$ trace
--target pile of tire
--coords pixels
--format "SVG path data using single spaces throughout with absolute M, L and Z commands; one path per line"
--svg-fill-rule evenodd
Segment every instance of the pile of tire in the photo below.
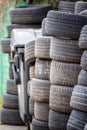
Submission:
M 50 72 L 50 81 L 51 85 L 50 92 L 50 100 L 49 104 L 50 108 L 49 119 L 49 129 L 52 130 L 58 130 L 58 129 L 62 130 L 66 130 L 67 128 L 67 122 L 69 118 L 69 116 L 72 110 L 72 108 L 70 105 L 70 99 L 72 94 L 73 88 L 77 83 L 78 79 L 78 76 L 81 69 L 80 66 L 80 59 L 83 51 L 79 48 L 78 43 L 80 41 L 78 41 L 80 33 L 81 30 L 84 25 L 87 24 L 87 19 L 86 17 L 74 14 L 62 13 L 64 12 L 56 11 L 49 11 L 47 15 L 45 27 L 46 33 L 52 36 L 53 36 L 51 41 L 50 50 L 50 57 L 52 60 Z
M 78 84 L 76 85 L 75 86 L 73 90 L 72 96 L 71 97 L 70 106 L 74 109 L 71 114 L 67 125 L 67 130 L 72 130 L 70 129 L 75 130 L 73 129 L 77 130 L 81 129 L 82 130 L 87 130 L 87 124 L 86 126 L 87 120 L 87 96 L 86 97 L 87 93 L 87 37 L 86 39 L 87 31 L 87 25 L 86 25 L 82 28 L 81 32 L 78 45 L 79 45 L 79 46 L 83 51 L 82 58 L 81 56 L 81 61 L 80 65 L 82 69 L 79 74 L 78 79 Z

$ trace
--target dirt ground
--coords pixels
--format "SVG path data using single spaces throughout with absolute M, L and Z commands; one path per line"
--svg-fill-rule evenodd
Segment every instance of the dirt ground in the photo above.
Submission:
M 27 130 L 27 127 L 23 126 L 12 126 L 4 125 L 0 125 L 0 130 Z

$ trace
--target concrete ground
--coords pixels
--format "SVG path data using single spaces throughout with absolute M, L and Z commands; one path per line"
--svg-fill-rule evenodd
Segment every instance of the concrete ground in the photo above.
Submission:
M 4 125 L 0 125 L 0 130 L 27 130 L 27 127 L 25 126 L 12 126 Z

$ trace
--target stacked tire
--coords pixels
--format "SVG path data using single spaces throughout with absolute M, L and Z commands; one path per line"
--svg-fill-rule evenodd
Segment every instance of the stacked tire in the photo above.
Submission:
M 52 130 L 58 130 L 58 129 L 62 130 L 66 130 L 67 128 L 67 122 L 70 114 L 72 110 L 72 108 L 70 105 L 70 100 L 72 93 L 74 85 L 78 84 L 77 83 L 79 73 L 81 69 L 80 66 L 80 59 L 82 54 L 82 50 L 79 48 L 78 43 L 80 32 L 82 28 L 86 23 L 87 18 L 85 17 L 73 14 L 70 14 L 57 11 L 49 11 L 47 15 L 45 29 L 46 27 L 46 33 L 53 36 L 52 41 L 51 39 L 50 53 L 50 57 L 52 60 L 50 72 L 50 80 L 51 84 L 50 95 L 50 103 L 49 124 L 49 129 Z
M 79 40 L 79 44 L 78 44 L 81 49 L 83 50 L 83 54 L 81 58 L 81 62 L 80 65 L 82 69 L 79 74 L 78 79 L 78 84 L 74 87 L 73 92 L 71 98 L 70 105 L 74 110 L 72 112 L 68 122 L 67 129 L 68 130 L 72 130 L 70 129 L 75 130 L 73 129 L 79 130 L 79 128 L 83 130 L 85 126 L 85 129 L 86 130 L 87 128 L 87 126 L 84 125 L 86 125 L 87 121 L 86 118 L 87 120 L 87 101 L 86 103 L 87 97 L 86 98 L 87 92 L 86 94 L 87 90 L 87 45 L 86 40 L 87 42 L 86 38 L 87 39 L 86 37 L 87 33 L 87 25 L 82 28 Z

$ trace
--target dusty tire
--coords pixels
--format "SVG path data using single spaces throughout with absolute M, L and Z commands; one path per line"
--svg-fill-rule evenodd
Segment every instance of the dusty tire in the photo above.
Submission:
M 40 79 L 50 80 L 50 66 L 51 62 L 46 60 L 44 60 L 36 59 L 35 66 L 35 78 Z
M 13 79 L 9 79 L 8 81 L 7 79 L 7 91 L 5 91 L 9 94 L 12 94 L 17 95 L 18 93 L 18 89 L 17 85 L 16 85 L 14 80 Z
M 47 80 L 34 79 L 31 81 L 30 90 L 30 95 L 33 100 L 39 102 L 49 102 L 49 98 L 50 86 L 50 82 L 51 81 Z
M 71 98 L 70 105 L 72 108 L 82 111 L 87 112 L 87 95 L 86 97 L 87 93 L 87 89 L 86 86 L 76 85 L 74 88 Z
M 35 104 L 32 98 L 30 96 L 29 101 L 29 112 L 33 117 L 34 115 L 34 104 Z
M 73 86 L 77 84 L 77 81 L 79 73 L 81 69 L 79 64 L 66 63 L 54 61 L 52 61 L 51 65 L 50 76 L 50 80 L 51 84 L 57 85 L 68 86 Z
M 84 127 L 87 122 L 87 113 L 75 110 L 73 110 L 69 118 L 67 125 L 67 130 L 81 130 L 79 129 L 84 130 Z
M 12 65 L 10 63 L 9 72 L 9 77 L 10 79 L 14 79 L 13 70 L 12 69 Z
M 48 36 L 50 35 L 46 33 L 45 25 L 46 23 L 46 18 L 44 18 L 42 22 L 42 27 L 41 25 L 42 32 L 42 36 Z
M 30 66 L 29 73 L 30 80 L 33 80 L 31 79 L 35 78 L 35 65 L 31 65 L 33 66 Z
M 1 40 L 1 49 L 3 53 L 7 53 L 10 54 L 10 42 L 11 42 L 10 38 L 4 38 L 2 39 Z
M 87 71 L 87 51 L 86 49 L 83 53 L 83 54 L 81 58 L 81 66 L 83 70 Z
M 72 94 L 73 88 L 71 87 L 61 86 L 51 85 L 50 94 L 50 101 L 49 105 L 50 103 L 50 108 L 55 111 L 66 113 L 71 113 L 72 108 L 70 106 L 70 99 Z
M 87 125 L 86 123 L 84 130 L 87 130 Z
M 20 119 L 19 111 L 17 110 L 8 109 L 2 108 L 0 112 L 1 114 L 1 122 L 5 123 L 3 124 L 14 125 L 24 125 L 24 124 L 21 118 Z
M 69 40 L 65 39 L 64 40 L 62 39 L 56 38 L 52 38 L 51 42 L 50 53 L 50 57 L 54 60 L 55 60 L 72 63 L 80 63 L 80 61 L 82 54 L 83 51 L 78 47 L 78 41 L 76 40 L 71 40 L 67 39 Z
M 78 1 L 77 3 L 76 1 L 75 8 L 75 13 L 78 14 L 82 11 L 87 9 L 87 2 Z
M 48 121 L 49 115 L 49 104 L 47 103 L 43 103 L 35 102 L 34 114 L 36 119 L 42 121 Z
M 29 80 L 27 84 L 27 95 L 30 96 L 30 85 L 31 81 Z
M 87 71 L 81 70 L 79 75 L 78 78 L 78 84 L 80 85 L 87 86 Z
M 61 113 L 54 111 L 50 110 L 49 117 L 49 129 L 52 130 L 66 130 L 67 123 L 69 116 L 68 114 Z

